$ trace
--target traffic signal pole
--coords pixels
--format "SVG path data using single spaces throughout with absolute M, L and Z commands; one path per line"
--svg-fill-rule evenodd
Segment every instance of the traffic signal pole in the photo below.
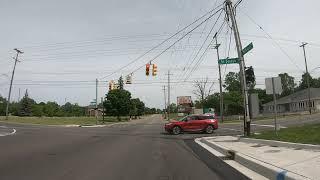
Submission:
M 250 136 L 250 126 L 251 120 L 249 114 L 248 94 L 248 89 L 246 84 L 245 69 L 245 65 L 244 58 L 242 52 L 242 46 L 240 38 L 239 31 L 237 25 L 234 11 L 233 6 L 231 0 L 226 0 L 227 12 L 232 22 L 232 28 L 234 32 L 234 34 L 237 50 L 238 56 L 240 60 L 239 66 L 240 68 L 240 76 L 242 87 L 243 100 L 244 110 L 244 135 Z

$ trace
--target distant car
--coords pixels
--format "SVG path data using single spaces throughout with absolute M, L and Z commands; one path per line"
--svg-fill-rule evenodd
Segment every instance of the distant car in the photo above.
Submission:
M 183 118 L 179 120 L 174 120 L 168 123 L 166 123 L 164 127 L 166 131 L 175 135 L 179 134 L 183 132 L 204 132 L 209 134 L 213 133 L 215 129 L 218 129 L 218 121 L 215 117 L 214 115 L 209 115 L 203 114 L 201 115 L 190 115 Z

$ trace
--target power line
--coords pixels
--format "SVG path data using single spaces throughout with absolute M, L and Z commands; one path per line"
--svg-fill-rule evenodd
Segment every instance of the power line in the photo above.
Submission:
M 185 37 L 193 31 L 199 27 L 204 23 L 207 21 L 216 14 L 223 9 L 220 9 L 218 10 L 203 21 L 199 24 L 184 35 L 168 47 L 160 53 L 154 57 L 150 60 L 148 61 L 151 62 L 155 60 L 159 57 L 169 49 L 174 46 L 174 45 Z M 137 71 L 143 67 L 144 67 L 144 63 L 143 65 L 139 67 L 130 73 L 133 73 Z
M 207 47 L 204 51 L 202 55 L 201 55 L 199 59 L 196 63 L 194 67 L 187 76 L 184 80 L 185 81 L 187 80 L 198 67 L 201 63 L 203 59 L 204 56 L 214 40 L 214 38 L 213 38 L 210 43 L 209 43 Z M 217 32 L 216 36 L 218 36 L 218 33 L 219 35 L 222 29 L 225 24 L 226 20 L 225 22 L 224 20 Z
M 270 34 L 263 29 L 261 25 L 260 25 L 251 17 L 246 13 L 242 11 L 239 11 L 242 13 L 254 24 L 258 27 L 259 27 L 260 30 L 264 32 L 267 37 L 274 43 L 287 58 L 297 67 L 297 69 L 303 72 L 303 71 L 296 63 L 289 55 L 280 45 L 277 41 L 274 40 Z
M 146 52 L 135 59 L 124 66 L 123 66 L 112 73 L 108 75 L 101 78 L 99 79 L 103 79 L 109 77 L 114 74 L 130 65 L 137 61 L 143 57 L 150 52 L 159 47 L 168 41 L 173 37 L 177 35 L 181 32 L 188 28 L 199 21 L 199 20 L 203 18 L 214 11 L 214 10 L 218 8 L 223 5 L 219 5 L 221 6 L 218 6 L 212 10 L 206 13 L 202 16 L 194 21 L 193 22 L 182 29 L 175 33 L 171 36 L 163 41 L 159 44 L 155 46 Z M 214 15 L 210 15 L 209 18 L 213 16 Z M 205 21 L 206 21 L 209 19 L 207 18 Z M 160 56 L 162 54 L 161 52 Z M 177 40 L 176 42 L 178 42 Z
M 191 65 L 187 67 L 190 67 L 191 66 L 198 56 L 204 46 L 213 30 L 221 16 L 223 11 L 221 11 L 219 15 L 213 25 L 206 37 L 201 46 L 194 57 L 190 64 Z M 183 73 L 181 77 L 184 77 L 186 74 L 187 73 Z

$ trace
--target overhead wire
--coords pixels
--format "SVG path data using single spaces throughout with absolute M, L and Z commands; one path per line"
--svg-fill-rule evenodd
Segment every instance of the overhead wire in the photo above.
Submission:
M 241 10 L 238 10 L 243 14 L 254 24 L 271 40 L 280 50 L 291 62 L 291 63 L 295 65 L 297 69 L 303 72 L 303 71 L 297 64 L 293 59 L 282 47 L 277 41 L 273 39 L 271 35 L 260 25 L 251 17 L 248 14 Z
M 203 48 L 209 37 L 217 23 L 221 16 L 223 11 L 221 11 L 219 15 L 211 28 L 205 39 L 195 55 L 190 64 L 188 67 L 189 68 L 193 63 L 196 59 Z M 181 79 L 183 79 L 183 78 L 186 74 L 188 71 L 187 71 L 181 75 Z
M 194 67 L 186 77 L 184 80 L 185 81 L 187 80 L 198 67 L 201 63 L 203 59 L 204 56 L 211 45 L 214 39 L 213 37 L 210 43 L 209 43 L 207 47 L 202 54 L 196 63 Z M 222 29 L 225 24 L 226 21 L 224 20 L 217 32 L 216 36 L 218 36 L 218 33 L 219 35 Z
M 162 55 L 164 53 L 171 48 L 177 43 L 183 39 L 189 34 L 199 27 L 204 23 L 207 21 L 220 11 L 223 9 L 220 9 L 218 10 L 214 13 L 212 14 L 207 18 L 199 24 L 185 34 L 172 44 L 160 53 L 152 58 L 147 62 L 152 62 Z M 134 73 L 140 69 L 145 66 L 144 63 L 143 65 L 139 67 L 133 71 L 132 70 L 131 74 Z
M 173 37 L 174 37 L 183 31 L 199 21 L 200 20 L 217 9 L 224 4 L 220 4 L 222 5 L 218 6 L 215 8 L 206 13 L 199 18 L 194 21 L 190 24 L 178 31 L 160 43 L 144 53 L 133 60 L 127 64 L 117 69 L 117 70 L 110 74 L 106 76 L 100 78 L 98 79 L 103 79 L 109 77 L 118 72 L 134 63 L 143 57 L 150 52 L 159 47 L 168 41 Z M 213 15 L 208 16 L 211 18 Z M 206 22 L 208 19 L 207 17 Z M 179 42 L 181 40 L 180 38 Z M 164 53 L 166 51 L 165 49 Z

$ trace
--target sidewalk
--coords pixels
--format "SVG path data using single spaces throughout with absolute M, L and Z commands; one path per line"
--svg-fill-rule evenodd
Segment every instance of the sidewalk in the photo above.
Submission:
M 270 146 L 273 142 L 269 140 L 268 142 L 257 140 L 253 140 L 246 138 L 242 139 L 237 137 L 227 136 L 222 136 L 218 137 L 212 137 L 202 138 L 199 140 L 221 153 L 229 156 L 237 162 L 258 173 L 270 179 L 319 179 L 320 175 L 320 146 L 310 146 L 310 148 L 302 149 L 300 144 L 288 143 L 288 147 L 285 143 L 278 143 L 274 142 L 274 145 Z

